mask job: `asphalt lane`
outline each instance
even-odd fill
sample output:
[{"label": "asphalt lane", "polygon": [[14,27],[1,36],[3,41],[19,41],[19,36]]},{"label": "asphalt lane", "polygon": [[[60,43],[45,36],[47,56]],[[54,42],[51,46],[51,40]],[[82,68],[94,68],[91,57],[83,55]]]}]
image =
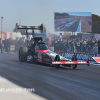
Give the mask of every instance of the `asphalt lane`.
[{"label": "asphalt lane", "polygon": [[18,54],[4,53],[0,53],[0,76],[1,76],[18,85],[25,88],[34,88],[35,90],[35,92],[34,93],[41,96],[46,99],[51,100],[100,100],[100,66],[96,65],[95,66],[93,65],[88,66],[84,65],[78,65],[78,66],[75,71],[71,68],[61,68],[57,69],[53,67],[50,67],[49,65],[24,63],[18,61]]}]

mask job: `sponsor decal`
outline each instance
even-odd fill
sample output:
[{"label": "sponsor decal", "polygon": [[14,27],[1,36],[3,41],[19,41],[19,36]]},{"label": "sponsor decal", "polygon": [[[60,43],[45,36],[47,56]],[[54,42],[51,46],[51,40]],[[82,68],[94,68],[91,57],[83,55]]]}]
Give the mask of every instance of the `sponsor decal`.
[{"label": "sponsor decal", "polygon": [[89,64],[89,61],[52,61],[52,64]]},{"label": "sponsor decal", "polygon": [[41,62],[42,62],[42,57],[41,52],[38,52],[38,61]]},{"label": "sponsor decal", "polygon": [[100,57],[91,57],[98,63],[100,63]]},{"label": "sponsor decal", "polygon": [[47,58],[44,58],[45,63],[46,62],[49,62],[50,64],[51,60],[52,59]]},{"label": "sponsor decal", "polygon": [[[77,59],[86,60],[86,59],[89,60],[94,60],[91,58],[97,56],[94,54],[86,54],[82,53],[84,54],[80,53],[75,53],[76,57],[77,55]],[[68,59],[72,58],[73,54],[74,56],[74,53],[62,53],[62,56],[66,58],[70,58]]]}]

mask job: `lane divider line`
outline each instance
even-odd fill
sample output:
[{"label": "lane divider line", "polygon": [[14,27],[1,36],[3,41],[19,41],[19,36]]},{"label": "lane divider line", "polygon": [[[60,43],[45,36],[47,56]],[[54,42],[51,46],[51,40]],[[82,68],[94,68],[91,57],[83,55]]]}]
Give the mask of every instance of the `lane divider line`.
[{"label": "lane divider line", "polygon": [[80,19],[79,25],[77,31],[77,32],[81,32],[81,21]]}]

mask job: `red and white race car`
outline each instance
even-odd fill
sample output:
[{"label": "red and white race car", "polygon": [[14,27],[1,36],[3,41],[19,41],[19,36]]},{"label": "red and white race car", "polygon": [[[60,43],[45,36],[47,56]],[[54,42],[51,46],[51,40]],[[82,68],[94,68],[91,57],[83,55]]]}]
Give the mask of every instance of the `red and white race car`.
[{"label": "red and white race car", "polygon": [[[74,70],[77,66],[77,64],[85,64],[89,65],[89,61],[77,61],[77,59],[76,55],[73,55],[72,57],[72,61],[70,61],[66,58],[48,49],[48,46],[44,43],[42,41],[40,42],[37,41],[36,43],[34,42],[35,43],[30,46],[24,46],[20,47],[19,52],[19,60],[21,61],[25,61],[30,62],[30,61],[35,63],[36,62],[48,64],[52,66],[56,66],[54,67],[59,68],[61,64],[62,65],[63,65],[67,67],[73,67]],[[40,38],[36,38],[36,36],[34,40],[38,40],[36,39],[40,40]]]}]

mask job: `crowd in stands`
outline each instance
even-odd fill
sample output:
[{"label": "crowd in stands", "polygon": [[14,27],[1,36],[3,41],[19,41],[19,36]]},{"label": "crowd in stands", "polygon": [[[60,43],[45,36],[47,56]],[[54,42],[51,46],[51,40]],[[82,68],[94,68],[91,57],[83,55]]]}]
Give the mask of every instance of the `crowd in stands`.
[{"label": "crowd in stands", "polygon": [[[47,46],[54,47],[54,51],[63,52],[75,52],[79,53],[83,52],[87,53],[91,53],[95,52],[93,50],[94,45],[96,47],[98,47],[98,53],[100,53],[100,38],[98,41],[97,39],[93,40],[92,38],[88,39],[84,39],[76,38],[72,39],[72,38],[65,39],[55,38],[56,39],[52,39],[51,42],[44,41],[49,45]],[[2,53],[2,51],[9,52],[10,52],[10,45],[14,45],[15,46],[15,50],[14,50],[15,52],[19,50],[19,46],[20,47],[27,44],[27,40],[26,42],[25,38],[18,38],[15,40],[9,39],[11,38],[3,40],[0,38],[0,48]]]},{"label": "crowd in stands", "polygon": [[26,41],[25,38],[19,38],[18,40],[18,38],[15,40],[9,39],[11,38],[3,40],[0,38],[0,48],[1,52],[10,52],[11,50],[10,51],[11,45],[14,45],[15,48],[14,49],[15,52],[18,51],[20,46],[25,45],[26,45]]},{"label": "crowd in stands", "polygon": [[100,53],[100,38],[98,41],[97,39],[93,40],[92,38],[88,39],[83,39],[77,38],[71,39],[73,38],[66,39],[60,40],[62,39],[56,38],[54,39],[53,39],[50,45],[51,46],[53,46],[55,51],[70,52],[75,52],[79,53],[82,52],[89,53],[93,53],[94,52],[93,49],[94,45],[96,47],[98,47],[98,53]]}]

